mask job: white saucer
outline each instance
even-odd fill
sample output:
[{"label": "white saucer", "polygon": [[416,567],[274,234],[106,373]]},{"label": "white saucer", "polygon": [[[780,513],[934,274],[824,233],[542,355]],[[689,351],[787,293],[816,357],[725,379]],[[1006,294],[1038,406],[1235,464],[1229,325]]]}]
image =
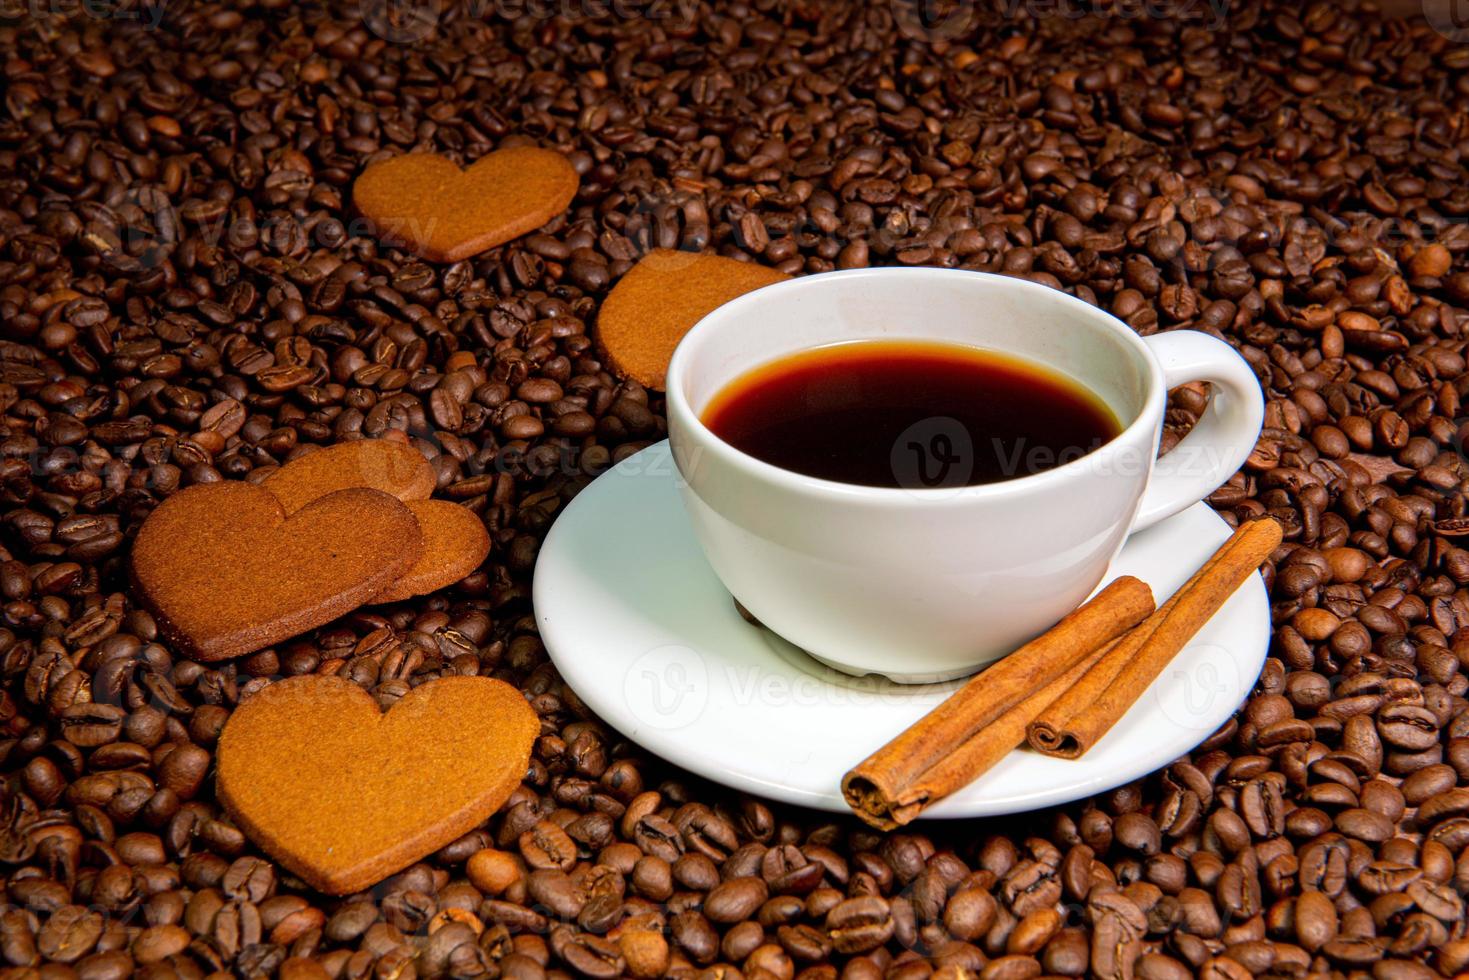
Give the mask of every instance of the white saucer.
[{"label": "white saucer", "polygon": [[[744,621],[698,548],[678,495],[677,476],[665,441],[636,454],[596,480],[570,503],[546,537],[534,575],[534,605],[543,640],[560,674],[595,713],[640,746],[696,774],[758,796],[824,810],[846,812],[838,785],[844,773],[939,702],[963,681],[904,686],[876,676],[852,677],[826,667],[772,633]],[[1113,730],[1079,761],[1063,761],[1019,749],[971,785],[933,806],[927,816],[953,818],[1015,813],[1087,797],[1155,771],[1196,746],[1221,725],[1247,696],[1263,665],[1270,633],[1268,599],[1258,575],[1229,600]],[[1130,538],[1107,577],[1130,573],[1150,583],[1160,604],[1228,536],[1229,526],[1203,503]]]}]

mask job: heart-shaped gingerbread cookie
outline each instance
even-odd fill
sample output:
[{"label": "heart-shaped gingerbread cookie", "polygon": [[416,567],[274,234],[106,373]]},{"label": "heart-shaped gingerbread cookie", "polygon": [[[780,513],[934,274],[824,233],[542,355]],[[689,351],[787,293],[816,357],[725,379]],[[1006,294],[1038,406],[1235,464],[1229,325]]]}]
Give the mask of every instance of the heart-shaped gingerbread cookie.
[{"label": "heart-shaped gingerbread cookie", "polygon": [[199,484],[174,494],[157,507],[139,530],[132,552],[132,576],[141,601],[156,616],[165,635],[201,661],[214,661],[248,653],[336,619],[380,593],[415,563],[423,547],[416,519],[404,503],[375,489],[351,488],[325,494],[289,516],[271,491],[242,481]]},{"label": "heart-shaped gingerbread cookie", "polygon": [[409,444],[384,439],[360,439],[311,451],[291,461],[265,478],[261,484],[279,499],[288,515],[326,494],[351,487],[365,487],[379,490],[405,502],[427,500],[436,486],[436,472],[422,453]]},{"label": "heart-shaped gingerbread cookie", "polygon": [[402,443],[376,439],[363,439],[313,451],[293,460],[260,483],[278,497],[289,514],[326,494],[349,486],[366,486],[386,492],[405,502],[418,523],[423,540],[421,556],[402,576],[371,601],[378,603],[399,601],[453,584],[472,572],[488,554],[492,543],[482,520],[473,512],[454,502],[428,499],[436,483],[436,471],[416,448]]},{"label": "heart-shaped gingerbread cookie", "polygon": [[492,152],[463,170],[450,160],[427,152],[394,157],[369,166],[356,180],[353,190],[355,207],[375,225],[379,237],[401,245],[431,261],[458,262],[537,229],[566,208],[575,196],[580,178],[565,157],[551,150],[522,146]]},{"label": "heart-shaped gingerbread cookie", "polygon": [[476,569],[489,553],[492,541],[480,516],[460,504],[442,500],[421,500],[406,504],[417,520],[423,539],[423,548],[419,559],[389,587],[372,599],[374,603],[394,602],[429,593],[458,582]]},{"label": "heart-shaped gingerbread cookie", "polygon": [[496,811],[523,778],[540,725],[535,712],[516,688],[486,677],[448,676],[417,686],[383,714],[370,694],[348,680],[332,676],[304,676],[277,681],[237,707],[221,734],[217,750],[218,795],[232,817],[258,845],[318,890],[334,895],[362,890],[468,832]]},{"label": "heart-shaped gingerbread cookie", "polygon": [[604,300],[597,318],[597,342],[612,371],[650,388],[663,390],[668,363],[681,338],[704,316],[740,295],[791,278],[777,269],[716,255],[657,249],[648,253],[621,278]]}]

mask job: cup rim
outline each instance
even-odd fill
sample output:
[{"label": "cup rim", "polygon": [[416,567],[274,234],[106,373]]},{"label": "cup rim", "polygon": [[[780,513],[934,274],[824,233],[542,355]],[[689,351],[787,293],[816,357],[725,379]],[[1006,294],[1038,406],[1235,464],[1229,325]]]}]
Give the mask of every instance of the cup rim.
[{"label": "cup rim", "polygon": [[[1060,290],[1029,280],[972,270],[925,267],[878,267],[817,273],[761,287],[721,305],[701,318],[677,343],[665,376],[666,411],[670,418],[677,416],[703,448],[712,450],[726,462],[787,490],[882,502],[917,501],[944,503],[1012,497],[1069,480],[1117,453],[1149,430],[1150,407],[1162,403],[1163,371],[1155,355],[1131,328],[1108,312]],[[887,487],[848,483],[811,476],[768,463],[735,447],[713,432],[691,407],[684,393],[684,376],[694,348],[702,336],[719,329],[721,322],[748,313],[777,294],[806,288],[814,280],[861,279],[934,278],[974,281],[984,280],[1060,303],[1079,318],[1122,337],[1129,349],[1148,367],[1143,409],[1108,442],[1075,460],[1034,473],[989,483],[950,487]]]}]

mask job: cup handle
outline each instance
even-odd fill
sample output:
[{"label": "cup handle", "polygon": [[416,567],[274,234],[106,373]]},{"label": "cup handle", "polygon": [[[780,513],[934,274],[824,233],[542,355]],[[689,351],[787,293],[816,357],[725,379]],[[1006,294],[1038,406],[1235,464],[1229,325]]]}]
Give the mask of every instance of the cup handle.
[{"label": "cup handle", "polygon": [[1161,365],[1167,390],[1191,381],[1209,381],[1214,387],[1210,402],[1192,430],[1172,450],[1157,459],[1132,527],[1136,532],[1181,511],[1210,494],[1239,469],[1253,449],[1263,423],[1263,398],[1260,384],[1246,361],[1225,342],[1199,331],[1179,330],[1142,337]]}]

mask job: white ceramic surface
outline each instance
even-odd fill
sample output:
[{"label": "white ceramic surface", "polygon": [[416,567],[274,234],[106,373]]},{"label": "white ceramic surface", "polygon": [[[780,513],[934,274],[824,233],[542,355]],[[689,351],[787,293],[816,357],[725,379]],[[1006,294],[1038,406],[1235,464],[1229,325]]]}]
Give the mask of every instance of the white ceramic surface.
[{"label": "white ceramic surface", "polygon": [[[679,498],[667,443],[661,443],[625,460],[571,501],[546,537],[534,575],[534,607],[543,639],[557,668],[580,697],[606,722],[643,747],[696,774],[771,799],[827,810],[845,811],[838,787],[842,773],[917,719],[962,682],[900,686],[877,676],[853,677],[824,667],[772,633],[744,622],[701,552]],[[1081,760],[1065,762],[1018,749],[978,781],[932,808],[933,817],[970,817],[1023,811],[1085,797],[1153,772],[1194,747],[1224,722],[1249,693],[1263,664],[1269,637],[1269,608],[1263,584],[1257,575],[1226,603],[1110,734]],[[1198,504],[1131,537],[1105,575],[1133,574],[1152,584],[1160,603],[1225,539],[1229,527],[1205,505]]]},{"label": "white ceramic surface", "polygon": [[[932,268],[883,268],[802,277],[755,291],[720,307],[693,328],[676,350],[666,378],[669,433],[693,527],[717,575],[751,612],[781,635],[833,666],[858,675],[876,671],[902,681],[930,681],[968,674],[1056,621],[1093,590],[1127,534],[1196,503],[1239,468],[1257,440],[1264,408],[1253,370],[1226,344],[1200,332],[1178,331],[1141,338],[1114,316],[1059,291],[1010,277]],[[744,371],[792,352],[844,341],[908,337],[951,342],[1017,354],[1072,378],[1099,395],[1126,428],[1117,437],[1087,456],[1039,473],[981,486],[926,489],[915,471],[902,489],[858,486],[808,477],[761,462],[721,441],[698,418],[712,396]],[[1215,384],[1209,411],[1182,443],[1154,466],[1169,388],[1200,379]],[[972,460],[977,439],[954,420],[926,420],[911,427],[894,448],[894,467],[909,466],[906,448]]]}]

